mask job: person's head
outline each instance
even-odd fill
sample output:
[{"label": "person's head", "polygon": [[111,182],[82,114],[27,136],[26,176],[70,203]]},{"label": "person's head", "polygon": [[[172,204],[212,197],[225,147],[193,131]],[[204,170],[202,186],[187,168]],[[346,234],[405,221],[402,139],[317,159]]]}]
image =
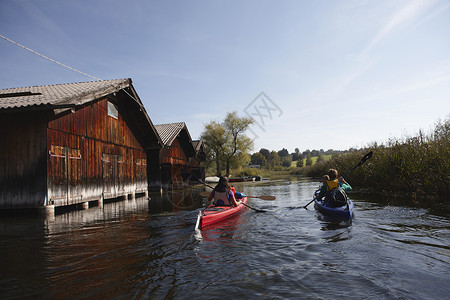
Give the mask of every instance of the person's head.
[{"label": "person's head", "polygon": [[230,184],[229,186],[228,178],[224,176],[221,176],[219,179],[219,181],[215,188],[216,191],[221,192],[226,192],[229,188],[230,190]]},{"label": "person's head", "polygon": [[328,172],[328,174],[330,178],[330,180],[333,180],[337,178],[338,176],[338,171],[335,169],[329,169]]},{"label": "person's head", "polygon": [[327,175],[323,175],[322,180],[322,181],[325,185],[326,181],[330,180],[330,177]]}]

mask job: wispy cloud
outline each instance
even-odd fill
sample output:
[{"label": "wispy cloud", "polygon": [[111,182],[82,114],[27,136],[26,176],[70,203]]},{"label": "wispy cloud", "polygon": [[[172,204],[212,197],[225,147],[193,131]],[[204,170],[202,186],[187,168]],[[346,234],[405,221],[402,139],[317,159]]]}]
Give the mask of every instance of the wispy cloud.
[{"label": "wispy cloud", "polygon": [[389,36],[403,29],[407,25],[419,21],[423,14],[427,11],[432,7],[436,5],[437,1],[427,0],[418,0],[416,1],[408,1],[406,5],[395,12],[378,32],[370,41],[360,54],[359,57],[364,57],[366,53],[370,51],[370,50],[384,39]]}]

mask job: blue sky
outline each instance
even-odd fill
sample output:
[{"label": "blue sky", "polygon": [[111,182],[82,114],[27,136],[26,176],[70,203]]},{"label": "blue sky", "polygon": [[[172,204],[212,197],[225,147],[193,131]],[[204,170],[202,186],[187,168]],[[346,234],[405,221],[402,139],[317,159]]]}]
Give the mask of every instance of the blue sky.
[{"label": "blue sky", "polygon": [[[100,79],[132,78],[134,85],[154,124],[185,121],[193,138],[199,138],[205,124],[213,120],[221,121],[229,111],[237,111],[240,116],[253,115],[257,122],[247,134],[254,139],[256,152],[263,147],[272,150],[340,149],[357,148],[414,133],[421,129],[429,132],[438,119],[444,120],[450,113],[450,2],[446,0],[330,1],[115,1],[0,0],[0,34],[12,40],[64,64]],[[0,88],[7,88],[88,81],[93,79],[51,62],[0,38]]]}]

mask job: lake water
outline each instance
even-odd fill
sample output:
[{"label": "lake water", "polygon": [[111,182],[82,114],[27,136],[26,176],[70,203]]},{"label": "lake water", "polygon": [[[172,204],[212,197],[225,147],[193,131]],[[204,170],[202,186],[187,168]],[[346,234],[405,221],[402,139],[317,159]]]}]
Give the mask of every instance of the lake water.
[{"label": "lake water", "polygon": [[303,178],[292,178],[265,183],[244,183],[234,186],[249,195],[273,195],[278,198],[274,202],[251,198],[247,204],[267,211],[258,213],[250,209],[225,223],[196,233],[194,229],[198,210],[207,203],[195,191],[189,190],[171,195],[151,195],[152,200],[140,199],[109,203],[82,211],[63,212],[47,219],[37,216],[2,216],[0,220],[0,299],[146,299],[335,299],[340,296],[355,299],[450,299],[450,218],[431,214],[427,210],[398,206],[384,206],[352,196],[355,206],[355,220],[350,224],[337,224],[328,222],[310,205],[307,210],[301,207],[310,201],[318,182]]}]

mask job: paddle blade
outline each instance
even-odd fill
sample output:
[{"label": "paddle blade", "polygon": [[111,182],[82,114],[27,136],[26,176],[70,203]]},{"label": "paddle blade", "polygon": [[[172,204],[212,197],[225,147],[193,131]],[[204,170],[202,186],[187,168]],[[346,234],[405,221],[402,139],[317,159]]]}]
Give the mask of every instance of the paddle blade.
[{"label": "paddle blade", "polygon": [[276,197],[274,196],[246,196],[249,198],[258,198],[264,200],[271,201],[276,200]]},{"label": "paddle blade", "polygon": [[361,160],[359,164],[360,165],[364,163],[366,161],[372,157],[373,153],[373,151],[371,151],[365,155]]}]

